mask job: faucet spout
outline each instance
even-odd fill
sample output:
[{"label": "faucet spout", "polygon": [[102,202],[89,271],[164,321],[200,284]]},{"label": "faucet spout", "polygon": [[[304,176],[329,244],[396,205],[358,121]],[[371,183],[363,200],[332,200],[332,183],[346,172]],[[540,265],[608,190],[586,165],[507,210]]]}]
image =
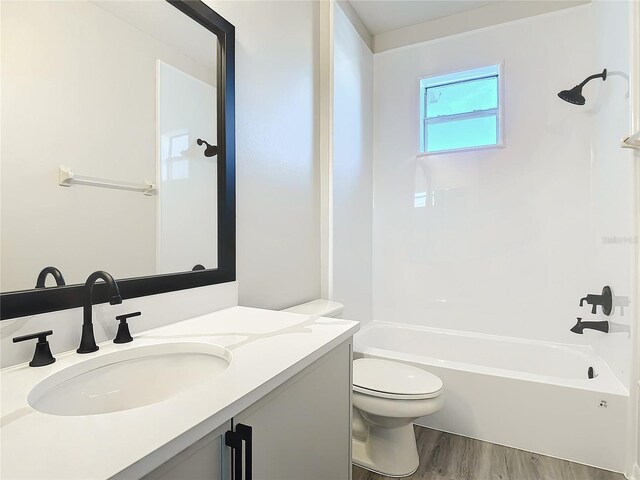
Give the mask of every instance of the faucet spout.
[{"label": "faucet spout", "polygon": [[54,279],[57,286],[64,286],[65,282],[64,278],[62,274],[58,268],[52,266],[48,266],[43,269],[39,274],[37,280],[35,288],[37,289],[41,288],[45,288],[45,282],[48,275],[51,275]]},{"label": "faucet spout", "polygon": [[93,290],[95,283],[100,279],[104,281],[108,286],[111,297],[109,303],[113,305],[122,303],[122,298],[116,281],[110,274],[104,271],[96,271],[89,276],[85,284],[85,297],[83,315],[83,320],[81,342],[79,347],[76,353],[89,353],[97,351],[99,348],[96,343],[93,328],[92,318]]},{"label": "faucet spout", "polygon": [[604,333],[608,333],[610,327],[608,321],[587,321],[583,322],[582,318],[578,317],[576,325],[569,330],[572,332],[578,334],[583,334],[585,329],[591,329],[599,331]]}]

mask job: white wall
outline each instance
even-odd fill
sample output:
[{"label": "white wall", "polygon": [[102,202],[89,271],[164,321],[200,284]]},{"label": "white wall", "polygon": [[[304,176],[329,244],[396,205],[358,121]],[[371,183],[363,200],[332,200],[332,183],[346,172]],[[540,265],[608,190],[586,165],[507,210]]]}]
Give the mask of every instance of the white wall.
[{"label": "white wall", "polygon": [[[593,105],[602,93],[602,85],[589,85],[584,91],[590,102],[582,108],[560,101],[556,92],[574,86],[594,70],[591,7],[583,6],[375,55],[374,191],[374,319],[423,324],[431,326],[563,342],[585,342],[599,333],[587,332],[582,338],[569,332],[577,314],[589,318],[587,310],[578,308],[578,300],[587,293],[597,293],[606,282],[615,283],[610,276],[599,278],[600,286],[592,284],[594,241],[591,218],[593,162],[591,144]],[[415,158],[418,147],[418,81],[419,77],[503,62],[505,135],[507,148]],[[434,204],[414,209],[414,194],[422,192],[433,195]]]},{"label": "white wall", "polygon": [[334,123],[332,175],[333,195],[333,299],[346,305],[342,317],[362,321],[370,320],[372,316],[372,234],[373,184],[372,134],[373,124],[373,54],[338,4],[334,8]]},{"label": "white wall", "polygon": [[[357,32],[370,51],[373,52],[374,50],[373,46],[374,38],[352,5],[348,0],[335,0],[334,5],[339,7],[342,11],[342,14],[347,17],[352,26]],[[334,26],[334,32],[336,29],[334,24]]]},{"label": "white wall", "polygon": [[158,62],[158,139],[157,150],[159,167],[158,184],[157,273],[167,273],[191,270],[197,263],[207,268],[218,267],[217,250],[218,219],[217,214],[217,189],[211,187],[217,185],[217,166],[218,156],[206,157],[204,153],[206,145],[197,145],[197,140],[202,139],[212,145],[217,145],[216,88],[163,62]]},{"label": "white wall", "polygon": [[[609,364],[623,384],[629,387],[630,347],[629,325],[634,313],[634,264],[636,243],[633,203],[633,167],[629,153],[619,148],[619,139],[629,131],[628,54],[627,2],[598,2],[375,55],[374,192],[374,319],[560,342],[592,344]],[[418,78],[498,63],[503,63],[505,148],[415,158],[418,147]],[[569,332],[577,315],[588,321],[606,317],[578,307],[578,300],[588,293],[598,293],[604,285],[611,285],[621,304],[630,303],[623,311],[618,307],[609,319],[617,332],[607,335],[587,330],[582,337]],[[608,81],[591,83],[583,90],[588,102],[583,108],[559,101],[557,93],[608,67]],[[414,195],[425,191],[434,204],[414,209]]]},{"label": "white wall", "polygon": [[287,2],[261,1],[239,2],[208,0],[209,4],[236,27],[236,99],[237,189],[237,263],[240,305],[279,309],[320,297],[320,234],[319,173],[316,136],[317,94],[318,4],[306,1]]},{"label": "white wall", "polygon": [[[635,320],[632,324],[632,384],[630,389],[629,418],[627,441],[628,447],[627,477],[636,480],[640,480],[640,375],[640,313],[636,307]],[[632,132],[640,131],[640,6],[639,2],[633,2],[630,7],[630,37],[631,41],[630,70],[630,96],[632,124],[630,128]],[[640,236],[640,150],[635,150],[634,157],[635,199],[636,225],[636,235]],[[636,263],[636,303],[640,298],[640,255],[637,254]],[[636,246],[636,252],[640,251]]]},{"label": "white wall", "polygon": [[600,0],[592,2],[592,10],[595,33],[595,71],[605,67],[609,70],[606,82],[600,84],[593,103],[593,121],[591,177],[590,182],[591,203],[590,234],[587,240],[593,253],[589,281],[589,291],[598,291],[604,281],[608,283],[619,298],[618,302],[627,308],[617,307],[611,316],[605,317],[599,310],[597,316],[587,315],[591,318],[608,319],[612,324],[612,333],[608,335],[591,335],[590,342],[596,350],[608,363],[623,383],[629,388],[631,376],[631,327],[637,311],[635,292],[637,283],[635,264],[638,242],[634,203],[634,160],[632,151],[620,148],[619,141],[632,131],[630,112],[630,31],[629,26],[630,2],[622,1],[612,2]]},{"label": "white wall", "polygon": [[[1,168],[2,262],[1,291],[33,288],[39,271],[47,265],[58,266],[69,284],[83,282],[92,271],[103,268],[118,278],[155,274],[156,197],[134,192],[79,186],[67,188],[58,186],[58,165],[66,165],[78,174],[133,182],[156,181],[156,59],[161,59],[209,83],[215,81],[215,69],[203,67],[178,48],[168,45],[90,2],[2,2],[2,163]],[[174,23],[179,23],[178,34],[183,34],[180,12],[160,1],[156,6]],[[213,38],[199,47],[214,55],[215,42]],[[185,31],[195,35],[201,27],[186,24]]]}]

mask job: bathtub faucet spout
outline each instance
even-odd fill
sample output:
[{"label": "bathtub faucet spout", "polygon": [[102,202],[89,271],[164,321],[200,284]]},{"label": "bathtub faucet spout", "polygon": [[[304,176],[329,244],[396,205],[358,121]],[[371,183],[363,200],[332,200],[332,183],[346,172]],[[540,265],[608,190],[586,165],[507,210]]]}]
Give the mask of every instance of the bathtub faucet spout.
[{"label": "bathtub faucet spout", "polygon": [[584,329],[591,329],[599,331],[605,333],[609,333],[609,322],[605,320],[606,321],[587,321],[583,322],[582,318],[578,317],[576,325],[569,330],[572,332],[578,334],[583,334]]}]

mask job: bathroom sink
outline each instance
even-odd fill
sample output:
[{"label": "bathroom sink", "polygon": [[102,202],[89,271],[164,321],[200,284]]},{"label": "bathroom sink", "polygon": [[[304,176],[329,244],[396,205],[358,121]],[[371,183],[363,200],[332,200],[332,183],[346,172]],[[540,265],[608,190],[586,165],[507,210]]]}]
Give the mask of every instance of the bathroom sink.
[{"label": "bathroom sink", "polygon": [[186,393],[202,385],[214,382],[222,376],[231,362],[231,353],[221,346],[199,343],[184,342],[135,347],[92,358],[62,370],[48,377],[35,386],[28,395],[27,401],[35,410],[52,415],[73,416],[94,415],[122,411],[154,404]]}]

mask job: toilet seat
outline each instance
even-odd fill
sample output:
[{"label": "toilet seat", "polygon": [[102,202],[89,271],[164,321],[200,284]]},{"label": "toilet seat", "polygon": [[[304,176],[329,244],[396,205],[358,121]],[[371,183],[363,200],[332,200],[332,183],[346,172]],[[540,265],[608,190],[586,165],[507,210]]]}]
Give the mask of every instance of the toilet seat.
[{"label": "toilet seat", "polygon": [[355,392],[381,398],[412,400],[434,398],[440,395],[444,384],[438,377],[419,368],[402,363],[387,360],[370,358],[360,358],[353,361],[353,387]]},{"label": "toilet seat", "polygon": [[386,392],[382,392],[361,387],[354,385],[353,388],[354,392],[380,398],[384,398],[398,400],[417,400],[428,399],[438,397],[442,393],[441,389],[435,392],[422,394],[401,394]]}]

